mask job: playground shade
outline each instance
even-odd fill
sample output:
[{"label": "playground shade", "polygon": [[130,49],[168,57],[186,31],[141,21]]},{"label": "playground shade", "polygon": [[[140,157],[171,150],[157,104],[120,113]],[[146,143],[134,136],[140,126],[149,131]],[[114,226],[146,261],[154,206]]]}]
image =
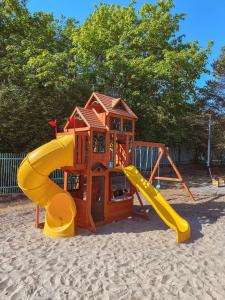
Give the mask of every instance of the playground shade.
[{"label": "playground shade", "polygon": [[76,215],[76,208],[73,199],[68,192],[65,191],[52,181],[49,178],[49,174],[56,169],[67,166],[73,166],[73,155],[74,139],[73,135],[68,135],[55,139],[31,152],[25,158],[18,169],[17,178],[19,186],[23,191],[32,201],[46,209],[45,223],[44,228],[44,235],[51,237],[69,237],[75,235],[74,223],[74,219]]},{"label": "playground shade", "polygon": [[162,220],[171,228],[176,231],[177,235],[177,239],[176,239],[178,243],[184,242],[190,238],[190,226],[188,222],[180,216],[178,214],[170,205],[158,190],[151,185],[150,182],[145,179],[133,165],[122,168],[120,167],[129,180],[134,186],[138,190],[142,193],[145,198],[153,207]]}]

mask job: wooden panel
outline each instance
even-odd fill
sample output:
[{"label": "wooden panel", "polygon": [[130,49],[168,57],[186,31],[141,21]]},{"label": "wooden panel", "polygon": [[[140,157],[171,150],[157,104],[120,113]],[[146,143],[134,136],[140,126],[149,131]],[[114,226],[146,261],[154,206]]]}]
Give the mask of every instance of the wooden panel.
[{"label": "wooden panel", "polygon": [[96,163],[99,162],[101,162],[104,166],[108,167],[108,158],[106,154],[107,153],[93,153],[92,156],[92,164],[91,166]]},{"label": "wooden panel", "polygon": [[77,211],[77,214],[75,220],[76,224],[82,227],[86,228],[90,227],[88,216],[87,209],[87,202],[84,200],[82,200],[74,198],[75,203]]},{"label": "wooden panel", "polygon": [[80,132],[75,134],[75,141],[74,158],[74,169],[78,170],[79,169],[85,169],[86,167],[85,157],[85,153],[86,147],[85,140],[87,136],[87,132]]},{"label": "wooden panel", "polygon": [[104,210],[105,194],[104,189],[105,191],[105,177],[103,176],[93,176],[92,179],[92,195],[91,212],[94,222],[103,221],[104,221]]},{"label": "wooden panel", "polygon": [[122,220],[120,219],[126,218],[132,215],[133,202],[133,198],[132,200],[126,200],[118,202],[116,202],[110,201],[112,202],[107,202],[107,206],[105,220],[106,222],[110,222],[114,220]]}]

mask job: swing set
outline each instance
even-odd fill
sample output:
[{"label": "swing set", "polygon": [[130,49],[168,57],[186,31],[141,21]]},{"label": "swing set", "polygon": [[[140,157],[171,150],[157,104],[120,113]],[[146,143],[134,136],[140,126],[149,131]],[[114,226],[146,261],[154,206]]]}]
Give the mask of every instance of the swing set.
[{"label": "swing set", "polygon": [[[194,197],[184,180],[172,159],[169,153],[169,148],[164,145],[166,144],[147,142],[139,141],[135,141],[135,146],[138,147],[143,147],[147,148],[146,157],[146,161],[145,159],[146,165],[146,170],[147,168],[148,162],[150,161],[150,176],[148,180],[152,184],[153,180],[157,180],[156,189],[160,190],[161,184],[160,186],[160,181],[180,182],[183,186],[187,193],[193,201],[195,201]],[[166,158],[174,171],[174,172],[176,176],[174,177],[166,177],[160,176],[160,164],[162,160],[165,156]],[[157,148],[157,152],[156,163],[155,160],[155,152],[153,148]],[[141,156],[140,158],[140,170],[141,168]],[[150,159],[149,158],[150,155]]]}]

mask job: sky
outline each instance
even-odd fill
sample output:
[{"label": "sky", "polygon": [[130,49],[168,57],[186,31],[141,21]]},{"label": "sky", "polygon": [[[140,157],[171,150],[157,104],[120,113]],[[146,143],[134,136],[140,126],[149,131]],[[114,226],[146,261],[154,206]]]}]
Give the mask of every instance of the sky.
[{"label": "sky", "polygon": [[[187,14],[185,20],[180,23],[180,34],[186,34],[186,41],[198,40],[200,45],[205,48],[210,40],[214,42],[209,60],[209,68],[211,69],[212,62],[219,57],[221,48],[225,43],[225,0],[174,0],[175,7],[174,12]],[[121,1],[123,0],[66,0],[28,0],[28,7],[31,12],[42,11],[53,13],[55,17],[59,18],[62,15],[69,17],[73,17],[81,23],[83,23],[88,15],[93,12],[95,5],[101,2],[109,4],[118,4],[126,6],[129,4],[129,0]],[[199,86],[203,86],[206,80],[210,78],[210,75],[203,75],[198,82]],[[137,10],[144,2],[155,3],[155,0],[137,0],[136,6]]]}]

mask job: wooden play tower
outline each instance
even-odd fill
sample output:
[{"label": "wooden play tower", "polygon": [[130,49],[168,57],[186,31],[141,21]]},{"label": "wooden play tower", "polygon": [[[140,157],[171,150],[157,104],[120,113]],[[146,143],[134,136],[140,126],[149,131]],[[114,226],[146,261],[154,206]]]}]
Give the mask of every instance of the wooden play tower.
[{"label": "wooden play tower", "polygon": [[[173,178],[160,177],[159,180],[172,180],[181,182],[192,199],[192,195],[169,155],[169,150],[162,143],[143,142],[135,141],[135,124],[138,119],[134,113],[122,99],[110,97],[99,93],[94,92],[87,102],[84,108],[80,107],[76,107],[72,113],[65,126],[63,132],[56,133],[58,137],[63,135],[74,134],[75,138],[74,153],[74,166],[63,168],[64,172],[64,189],[71,194],[75,202],[77,210],[77,215],[75,220],[77,225],[92,231],[96,231],[97,226],[130,217],[134,214],[133,207],[134,195],[137,191],[129,182],[122,172],[115,167],[120,166],[126,166],[134,164],[134,146],[158,147],[159,151],[159,156],[151,174],[150,180],[157,179],[156,173],[163,155],[166,155],[174,170],[177,177]],[[36,225],[39,226],[39,214],[37,209],[36,221]],[[140,196],[138,198],[142,206],[143,205]]]}]

